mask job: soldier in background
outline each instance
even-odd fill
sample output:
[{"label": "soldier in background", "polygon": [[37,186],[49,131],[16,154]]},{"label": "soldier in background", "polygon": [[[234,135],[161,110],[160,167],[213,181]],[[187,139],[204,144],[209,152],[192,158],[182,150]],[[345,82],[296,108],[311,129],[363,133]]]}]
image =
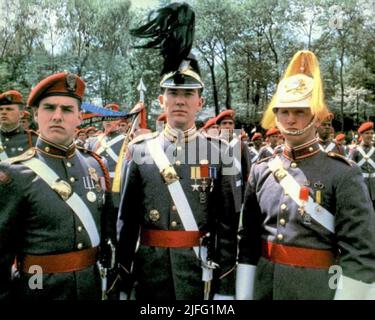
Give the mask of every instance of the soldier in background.
[{"label": "soldier in background", "polygon": [[279,142],[280,131],[276,128],[272,128],[266,131],[266,139],[267,143],[264,147],[263,146],[259,152],[258,160],[261,160],[270,157],[274,154]]},{"label": "soldier in background", "polygon": [[259,155],[263,142],[263,138],[261,133],[257,132],[255,132],[251,139],[252,144],[253,145],[249,147],[250,155],[250,159],[252,164],[258,161],[259,159]]},{"label": "soldier in background", "polygon": [[221,112],[216,118],[216,122],[220,127],[220,133],[219,137],[229,143],[228,153],[234,155],[234,163],[237,173],[233,178],[233,191],[235,195],[236,205],[236,212],[238,216],[240,215],[245,189],[251,166],[250,153],[247,143],[242,141],[241,134],[235,131],[235,110],[229,109]]},{"label": "soldier in background", "polygon": [[[41,131],[35,147],[16,157],[0,163],[0,299],[4,298],[39,300],[63,299],[74,300],[98,300],[106,296],[106,270],[114,261],[110,261],[112,244],[116,235],[116,213],[113,209],[108,172],[100,157],[90,152],[80,152],[74,143],[75,128],[81,124],[80,107],[85,87],[83,80],[75,75],[63,72],[52,75],[42,80],[31,92],[28,98],[28,105],[33,107]],[[18,276],[12,280],[10,269],[16,257]],[[103,268],[99,270],[97,264],[99,260]]]},{"label": "soldier in background", "polygon": [[371,197],[375,209],[375,148],[372,142],[374,135],[374,122],[365,122],[359,127],[358,132],[362,138],[362,142],[357,146],[353,150],[350,156],[350,159],[357,163],[358,166],[360,167]]},{"label": "soldier in background", "polygon": [[[295,54],[278,86],[277,91],[263,117],[262,124],[265,129],[277,125],[285,138],[285,146],[270,158],[253,165],[245,196],[241,237],[239,247],[236,293],[238,299],[333,299],[356,299],[375,298],[374,282],[375,278],[375,214],[359,168],[345,158],[333,152],[328,153],[321,151],[316,136],[316,129],[327,116],[328,111],[324,100],[318,62],[312,51],[300,51]],[[340,285],[336,290],[338,278]],[[330,271],[331,265],[336,267]],[[337,270],[334,275],[332,270]]]},{"label": "soldier in background", "polygon": [[85,148],[86,146],[86,141],[88,137],[86,131],[87,130],[83,128],[78,130],[77,129],[76,138],[75,142],[78,147]]},{"label": "soldier in background", "polygon": [[207,121],[202,128],[202,133],[204,133],[212,137],[218,137],[220,133],[220,126],[215,122],[217,121],[216,117],[214,117],[207,120]]},{"label": "soldier in background", "polygon": [[26,150],[34,145],[37,138],[35,134],[27,130],[24,130],[20,124],[20,119],[23,113],[22,108],[23,103],[21,94],[15,90],[11,90],[0,94],[0,162],[10,157],[14,157],[22,153]]},{"label": "soldier in background", "polygon": [[[168,33],[161,33],[163,47],[162,51],[171,53],[164,56],[164,65],[160,86],[162,91],[158,99],[161,106],[167,114],[167,122],[163,131],[140,136],[132,141],[129,146],[124,181],[124,189],[120,209],[120,219],[123,223],[120,233],[118,253],[123,272],[123,288],[128,294],[135,280],[135,295],[137,300],[200,300],[212,297],[210,290],[211,280],[214,287],[215,298],[234,297],[234,272],[237,248],[237,232],[238,220],[234,214],[234,202],[230,175],[224,175],[225,171],[220,156],[220,140],[198,134],[195,124],[196,116],[203,106],[204,100],[201,94],[204,86],[200,74],[197,61],[190,53],[195,12],[187,5],[174,3],[158,11],[158,15],[150,24],[150,28],[158,28],[157,20],[163,23],[167,20],[166,30],[187,40],[184,48],[181,38],[176,39]],[[132,32],[136,35],[142,36],[142,27]],[[181,28],[187,30],[188,34],[183,34]],[[163,41],[165,36],[170,41]],[[139,246],[136,250],[139,235]]]},{"label": "soldier in background", "polygon": [[336,135],[335,140],[334,142],[342,149],[343,153],[344,156],[348,157],[349,153],[348,148],[346,145],[346,137],[344,133],[340,133]]},{"label": "soldier in background", "polygon": [[[118,162],[119,156],[120,151],[124,141],[125,137],[124,133],[119,129],[119,120],[115,120],[113,121],[103,121],[103,126],[104,132],[100,134],[93,138],[89,138],[87,145],[87,149],[94,152],[99,155],[105,158],[109,172],[111,180],[111,185],[115,175],[116,166]],[[113,192],[112,199],[117,211],[119,207],[120,197],[119,192]],[[109,103],[104,108],[119,112],[119,106],[114,103]]]},{"label": "soldier in background", "polygon": [[320,125],[317,130],[318,137],[321,150],[327,152],[333,152],[337,153],[341,155],[344,155],[344,150],[337,142],[332,139],[332,134],[333,130],[332,123],[333,117],[334,117],[332,113],[329,113],[328,115]]}]

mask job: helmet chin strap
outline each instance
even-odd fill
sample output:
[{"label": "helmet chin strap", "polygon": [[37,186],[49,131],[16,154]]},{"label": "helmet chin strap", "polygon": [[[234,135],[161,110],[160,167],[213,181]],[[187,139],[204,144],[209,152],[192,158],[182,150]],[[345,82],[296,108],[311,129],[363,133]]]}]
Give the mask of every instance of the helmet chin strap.
[{"label": "helmet chin strap", "polygon": [[300,130],[286,130],[276,118],[276,125],[280,131],[283,135],[295,136],[299,136],[303,134],[309,130],[316,122],[316,116],[314,116],[309,124],[304,128]]}]

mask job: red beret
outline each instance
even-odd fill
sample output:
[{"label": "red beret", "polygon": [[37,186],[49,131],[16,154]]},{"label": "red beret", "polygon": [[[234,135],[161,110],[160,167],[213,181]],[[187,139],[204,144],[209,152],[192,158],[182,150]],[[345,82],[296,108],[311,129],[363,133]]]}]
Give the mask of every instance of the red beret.
[{"label": "red beret", "polygon": [[345,139],[345,134],[341,133],[337,135],[335,139],[337,140],[335,141],[341,141]]},{"label": "red beret", "polygon": [[231,109],[229,109],[222,111],[216,118],[216,123],[218,123],[218,124],[226,118],[228,117],[232,119],[234,122],[235,116],[235,111]]},{"label": "red beret", "polygon": [[164,112],[158,116],[157,121],[164,122],[168,121],[167,120],[167,114]]},{"label": "red beret", "polygon": [[269,129],[266,133],[266,137],[272,136],[273,135],[280,134],[280,133],[279,129],[275,128],[273,128]]},{"label": "red beret", "polygon": [[25,110],[24,109],[23,114],[21,118],[24,119],[30,119],[31,117],[31,116],[30,112],[29,112]]},{"label": "red beret", "polygon": [[0,94],[0,105],[23,104],[22,103],[22,97],[21,93],[15,90],[11,90]]},{"label": "red beret", "polygon": [[214,118],[210,118],[205,124],[203,127],[203,129],[207,130],[208,129],[214,125],[216,125],[217,120],[215,116]]},{"label": "red beret", "polygon": [[262,134],[257,132],[255,134],[254,132],[253,138],[252,136],[251,141],[255,141],[257,139],[261,139],[262,138]]},{"label": "red beret", "polygon": [[38,106],[38,104],[43,98],[51,96],[68,96],[76,98],[81,102],[84,94],[85,86],[84,81],[76,75],[66,72],[61,72],[49,76],[41,81],[34,87],[29,95],[27,103],[30,106]]},{"label": "red beret", "polygon": [[111,104],[107,104],[104,108],[113,110],[114,111],[118,112],[119,110],[119,105],[114,103],[109,103]]},{"label": "red beret", "polygon": [[374,123],[372,122],[366,122],[364,123],[359,127],[358,132],[359,133],[361,134],[368,130],[373,129],[374,127]]}]

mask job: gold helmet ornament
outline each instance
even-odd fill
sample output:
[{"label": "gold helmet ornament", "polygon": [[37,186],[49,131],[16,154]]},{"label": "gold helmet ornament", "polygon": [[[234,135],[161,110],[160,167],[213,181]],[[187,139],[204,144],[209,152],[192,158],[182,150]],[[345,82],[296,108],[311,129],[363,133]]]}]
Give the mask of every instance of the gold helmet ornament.
[{"label": "gold helmet ornament", "polygon": [[[262,122],[262,126],[267,129],[277,126],[282,133],[293,135],[301,135],[314,125],[317,121],[321,121],[328,116],[329,111],[324,100],[324,95],[322,81],[320,73],[319,63],[314,53],[306,50],[296,52],[289,64],[282,79],[279,83],[276,92],[266,110],[263,116]],[[276,111],[281,108],[309,108],[313,116],[312,120],[308,126],[301,130],[295,131],[288,131],[282,128],[276,117]]]}]

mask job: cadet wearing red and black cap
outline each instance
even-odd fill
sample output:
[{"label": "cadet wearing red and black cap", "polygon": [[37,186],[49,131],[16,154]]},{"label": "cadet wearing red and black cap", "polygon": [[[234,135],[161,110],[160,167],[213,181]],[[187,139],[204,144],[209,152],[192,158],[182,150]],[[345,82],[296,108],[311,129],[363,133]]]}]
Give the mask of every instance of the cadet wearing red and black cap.
[{"label": "cadet wearing red and black cap", "polygon": [[202,128],[202,129],[204,132],[206,134],[210,136],[215,137],[219,136],[219,126],[217,123],[217,118],[215,117],[208,119]]},{"label": "cadet wearing red and black cap", "polygon": [[251,141],[253,145],[249,147],[251,163],[254,163],[259,160],[259,156],[263,141],[263,137],[261,133],[257,132],[255,132],[251,139]]},{"label": "cadet wearing red and black cap", "polygon": [[[80,77],[65,72],[49,76],[36,85],[29,95],[28,104],[33,106],[41,132],[35,147],[20,155],[0,163],[0,248],[0,257],[9,256],[9,260],[0,258],[0,297],[5,297],[12,293],[12,298],[39,300],[63,299],[74,300],[100,299],[102,295],[97,267],[99,249],[101,245],[101,263],[105,263],[102,253],[107,250],[103,243],[109,240],[114,241],[116,218],[109,190],[110,186],[108,172],[99,156],[88,152],[82,152],[76,148],[74,141],[76,127],[81,124],[80,105],[83,97],[85,85]],[[30,278],[34,275],[33,266],[40,268],[43,290],[35,290],[29,286]],[[9,271],[15,258],[20,277],[15,281],[11,281]],[[21,233],[18,226],[23,226]]]},{"label": "cadet wearing red and black cap", "polygon": [[[111,121],[103,121],[103,126],[104,132],[97,136],[93,137],[88,140],[87,149],[96,153],[106,159],[107,165],[109,172],[111,180],[111,185],[113,182],[114,176],[120,153],[125,138],[125,134],[120,130],[119,126],[120,120],[115,120]],[[120,198],[119,192],[113,192],[112,196],[114,204],[116,210],[118,210]],[[103,108],[118,112],[120,108],[118,104],[114,103],[109,103]]]},{"label": "cadet wearing red and black cap", "polygon": [[265,135],[266,137],[267,144],[263,147],[261,148],[259,152],[258,161],[272,156],[275,152],[277,147],[278,147],[277,142],[278,144],[280,133],[281,135],[280,130],[274,127],[267,130]]},{"label": "cadet wearing red and black cap", "polygon": [[372,200],[375,208],[375,148],[372,142],[374,135],[374,122],[365,122],[358,128],[358,132],[362,140],[360,144],[353,149],[350,155],[350,159],[356,162],[359,167],[361,168],[363,176],[367,185]]},{"label": "cadet wearing red and black cap", "polygon": [[22,153],[26,150],[34,145],[36,141],[36,135],[23,128],[20,124],[22,115],[23,99],[21,93],[15,90],[11,90],[0,94],[0,161],[7,159],[7,158],[16,156]]}]

